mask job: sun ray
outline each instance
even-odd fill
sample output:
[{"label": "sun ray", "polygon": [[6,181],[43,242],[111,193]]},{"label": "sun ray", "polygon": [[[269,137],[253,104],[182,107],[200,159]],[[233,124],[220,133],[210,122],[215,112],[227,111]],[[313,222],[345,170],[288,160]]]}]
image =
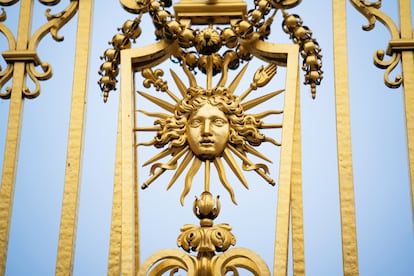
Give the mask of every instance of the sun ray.
[{"label": "sun ray", "polygon": [[140,142],[135,145],[137,146],[150,146],[154,145],[155,141],[155,139],[152,139],[152,140],[145,142]]},{"label": "sun ray", "polygon": [[142,165],[143,167],[148,165],[165,157],[173,153],[174,151],[174,149],[166,148],[168,149],[163,150],[163,151],[158,153],[148,160]]},{"label": "sun ray", "polygon": [[186,58],[183,57],[182,60],[183,60],[183,64],[182,67],[189,80],[189,83],[190,87],[197,87],[197,81],[195,77],[188,67],[187,68]]},{"label": "sun ray", "polygon": [[276,140],[270,137],[265,137],[265,141],[268,142],[269,142],[277,146],[281,146],[281,143],[276,141]]},{"label": "sun ray", "polygon": [[187,90],[186,86],[185,85],[175,72],[171,69],[170,68],[170,72],[175,82],[177,87],[181,94],[183,98],[185,97]]},{"label": "sun ray", "polygon": [[249,189],[248,183],[241,170],[237,163],[229,151],[229,150],[230,149],[226,148],[223,153],[223,157],[230,167],[234,173],[245,187],[248,189]]},{"label": "sun ray", "polygon": [[252,147],[248,145],[246,147],[246,151],[266,161],[270,163],[273,163],[272,160],[271,160],[268,158],[263,154]]},{"label": "sun ray", "polygon": [[164,114],[166,113],[156,112],[150,112],[143,110],[137,110],[137,112],[143,113],[145,115],[150,117],[154,117],[164,119],[166,119],[172,115]]},{"label": "sun ray", "polygon": [[232,201],[236,206],[237,204],[235,197],[234,191],[232,188],[227,179],[224,166],[220,158],[218,157],[217,156],[214,160],[214,164],[217,170],[219,178],[225,189],[229,192]]},{"label": "sun ray", "polygon": [[158,168],[168,170],[172,170],[176,168],[178,159],[188,150],[188,146],[187,146],[183,148],[176,154],[166,163],[157,163],[151,166],[150,173],[153,174],[154,174],[156,169]]},{"label": "sun ray", "polygon": [[[148,187],[150,185],[161,175],[167,170],[171,170],[176,168],[177,166],[177,160],[188,150],[188,146],[187,146],[183,148],[166,163],[157,163],[151,166],[150,173],[151,175],[149,179],[142,184],[141,188],[144,189]],[[155,170],[158,169],[157,171]]]},{"label": "sun ray", "polygon": [[278,95],[284,91],[286,90],[282,89],[277,91],[276,91],[251,100],[247,102],[241,104],[244,110],[245,111],[250,109],[272,98]]},{"label": "sun ray", "polygon": [[210,160],[205,160],[205,166],[204,183],[204,191],[209,192],[210,192],[210,175],[211,167]]},{"label": "sun ray", "polygon": [[281,124],[268,124],[262,123],[264,124],[261,124],[259,128],[262,129],[277,128],[281,128],[284,126]]},{"label": "sun ray", "polygon": [[192,181],[194,177],[198,171],[200,167],[202,162],[199,158],[195,158],[187,174],[185,179],[185,183],[183,191],[180,197],[180,201],[181,205],[184,205],[184,200],[185,196],[189,193],[190,189],[191,189]]},{"label": "sun ray", "polygon": [[232,82],[229,86],[228,89],[230,94],[233,94],[235,90],[240,82],[244,74],[247,69],[248,65],[248,62],[240,71],[236,76]]},{"label": "sun ray", "polygon": [[176,106],[163,100],[153,96],[141,91],[137,91],[138,95],[139,94],[150,101],[156,104],[162,108],[172,113],[174,113],[175,107]]},{"label": "sun ray", "polygon": [[222,68],[222,75],[219,81],[216,86],[216,87],[225,86],[226,81],[227,83],[228,73],[228,66],[231,60],[231,56],[232,55],[228,54],[224,56],[224,58]]},{"label": "sun ray", "polygon": [[207,74],[207,79],[206,84],[207,82],[207,88],[208,90],[212,89],[212,84],[213,72],[213,68],[212,63],[213,65],[212,56],[210,55],[208,56],[207,57],[207,69],[206,76]]},{"label": "sun ray", "polygon": [[245,156],[232,146],[229,143],[228,147],[232,152],[242,160],[244,164],[251,168],[253,170],[254,170],[263,178],[270,184],[274,186],[275,185],[275,181],[270,177],[266,174],[267,168],[265,165],[261,164],[255,164],[251,161]]},{"label": "sun ray", "polygon": [[269,111],[265,111],[260,113],[258,113],[253,116],[257,119],[262,119],[268,116],[272,115],[276,115],[283,114],[283,110],[267,110]]},{"label": "sun ray", "polygon": [[191,160],[193,159],[194,155],[192,152],[193,151],[188,151],[186,155],[177,169],[175,173],[171,179],[166,189],[169,190],[188,165]]},{"label": "sun ray", "polygon": [[[137,131],[141,131],[139,132],[144,131],[146,132],[151,131],[160,131],[161,129],[161,127],[159,126],[147,126],[145,127],[136,127],[132,130]],[[141,145],[143,144],[141,143],[140,143]]]}]

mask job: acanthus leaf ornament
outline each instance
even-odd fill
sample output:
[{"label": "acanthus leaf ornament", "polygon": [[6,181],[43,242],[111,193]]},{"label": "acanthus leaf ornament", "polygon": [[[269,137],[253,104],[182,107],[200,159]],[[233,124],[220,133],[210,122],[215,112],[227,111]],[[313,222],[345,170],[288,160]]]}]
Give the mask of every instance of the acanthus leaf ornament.
[{"label": "acanthus leaf ornament", "polygon": [[[51,64],[41,61],[37,54],[37,47],[41,40],[49,33],[51,34],[53,39],[59,42],[64,38],[58,35],[58,31],[75,15],[78,9],[79,3],[78,1],[70,1],[69,5],[60,13],[53,15],[50,13],[50,9],[47,9],[45,14],[48,22],[46,23],[34,32],[30,39],[26,49],[16,49],[16,41],[11,31],[3,23],[6,19],[5,10],[0,17],[0,32],[6,36],[9,44],[9,50],[2,53],[2,55],[8,65],[5,71],[0,71],[0,91],[6,83],[12,78],[13,72],[13,64],[16,62],[20,62],[24,61],[26,64],[26,72],[36,87],[33,91],[26,86],[21,92],[25,98],[34,98],[38,96],[41,90],[39,81],[50,79],[52,76]],[[59,3],[59,0],[42,0],[41,3],[48,6],[53,6]],[[10,98],[11,88],[6,88],[6,92],[0,92],[0,98]],[[0,5],[9,5],[14,4],[13,0],[5,3],[0,2]],[[42,71],[42,72],[35,71],[39,65]]]},{"label": "acanthus leaf ornament", "polygon": [[[181,229],[181,233],[177,239],[177,246],[181,248],[188,253],[197,252],[196,256],[184,253],[175,249],[166,249],[156,252],[145,261],[138,271],[138,275],[155,275],[152,273],[164,273],[169,271],[172,276],[180,270],[184,270],[190,275],[226,275],[227,272],[233,272],[234,275],[239,275],[239,269],[247,270],[256,275],[266,276],[271,275],[266,264],[259,255],[248,249],[242,248],[238,248],[228,249],[236,244],[236,239],[231,230],[231,226],[225,223],[213,225],[213,221],[219,212],[215,207],[215,201],[218,206],[218,199],[214,201],[210,192],[203,192],[201,196],[195,200],[193,209],[194,213],[200,220],[200,226],[188,224],[184,225]],[[211,216],[212,212],[216,215]]]},{"label": "acanthus leaf ornament", "polygon": [[[409,41],[402,41],[401,38],[400,33],[397,26],[389,16],[380,10],[382,2],[381,0],[374,2],[350,0],[351,4],[363,15],[368,19],[368,25],[361,26],[363,30],[368,31],[372,30],[375,26],[376,21],[378,20],[389,30],[391,37],[387,50],[377,50],[374,56],[374,64],[381,69],[385,69],[384,76],[384,81],[385,85],[391,88],[399,88],[403,82],[403,77],[399,74],[396,75],[392,81],[389,76],[399,63],[401,59],[401,50],[414,49],[414,38]],[[385,54],[391,57],[387,60],[384,60]],[[403,47],[399,47],[402,43]]]},{"label": "acanthus leaf ornament", "polygon": [[[11,88],[7,87],[4,93],[2,90],[3,86],[12,78],[14,65],[12,62],[6,64],[8,65],[3,69],[0,65],[0,98],[6,99],[10,98],[11,94]],[[2,7],[2,12],[0,15],[0,32],[5,36],[7,41],[9,45],[9,49],[15,49],[16,47],[16,41],[12,32],[11,31],[3,22],[6,21],[7,17],[6,11]],[[13,2],[9,2],[10,5],[14,4]]]}]

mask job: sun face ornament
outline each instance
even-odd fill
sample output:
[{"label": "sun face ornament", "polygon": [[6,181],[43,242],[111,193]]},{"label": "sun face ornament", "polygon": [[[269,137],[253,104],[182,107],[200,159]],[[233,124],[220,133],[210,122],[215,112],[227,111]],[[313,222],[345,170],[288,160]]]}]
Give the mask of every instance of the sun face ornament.
[{"label": "sun face ornament", "polygon": [[[140,186],[145,189],[167,170],[176,170],[167,186],[168,190],[189,165],[184,184],[184,188],[180,197],[181,205],[191,188],[193,179],[203,164],[205,165],[204,191],[210,192],[210,168],[212,163],[216,169],[221,183],[229,193],[232,201],[236,204],[235,195],[232,187],[227,179],[224,161],[242,184],[248,189],[248,183],[242,171],[255,171],[271,185],[275,185],[275,181],[269,176],[269,169],[265,164],[255,163],[248,158],[247,154],[252,154],[259,158],[271,163],[270,159],[255,149],[264,142],[269,142],[277,146],[282,145],[274,139],[261,133],[259,129],[270,128],[281,128],[282,124],[265,124],[262,119],[270,115],[283,114],[282,110],[270,110],[257,114],[248,114],[246,111],[278,95],[285,90],[280,90],[260,96],[248,101],[244,101],[250,92],[267,84],[276,73],[276,64],[270,64],[257,70],[249,87],[239,96],[234,93],[247,68],[248,64],[239,72],[230,85],[225,86],[227,79],[227,62],[223,62],[224,66],[221,78],[215,87],[211,87],[213,66],[207,67],[207,88],[203,88],[198,85],[192,72],[183,63],[183,69],[189,80],[190,84],[188,89],[172,69],[171,74],[182,96],[182,100],[170,91],[165,81],[161,79],[162,71],[158,69],[153,72],[152,69],[146,69],[141,73],[145,77],[144,86],[148,88],[152,84],[158,90],[165,91],[174,101],[176,105],[144,92],[137,92],[142,96],[170,113],[152,112],[137,110],[145,115],[158,118],[154,121],[157,133],[151,141],[138,143],[138,146],[153,146],[163,150],[145,162],[143,166],[152,165],[150,169],[150,177]],[[156,162],[168,156],[172,157],[166,163]],[[242,160],[242,167],[237,163],[236,158]]]}]

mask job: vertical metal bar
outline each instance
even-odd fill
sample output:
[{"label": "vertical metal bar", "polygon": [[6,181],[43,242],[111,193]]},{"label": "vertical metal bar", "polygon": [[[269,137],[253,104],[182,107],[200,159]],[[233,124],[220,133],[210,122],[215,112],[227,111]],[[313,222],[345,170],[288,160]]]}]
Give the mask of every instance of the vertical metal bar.
[{"label": "vertical metal bar", "polygon": [[298,91],[297,85],[298,71],[298,45],[292,45],[288,47],[288,56],[286,78],[286,91],[284,107],[284,115],[283,124],[282,143],[280,163],[279,184],[277,207],[276,222],[275,252],[274,259],[274,270],[273,275],[287,275],[289,236],[291,197],[292,173],[293,148],[294,126],[295,120],[296,94]]},{"label": "vertical metal bar", "polygon": [[351,137],[350,128],[350,110],[348,80],[348,64],[346,20],[346,0],[333,0],[333,20],[334,60],[335,83],[336,103],[337,144],[340,201],[342,238],[343,269],[345,275],[359,276],[357,246],[355,206],[353,176]]},{"label": "vertical metal bar", "polygon": [[4,275],[6,262],[10,227],[11,216],[13,204],[14,190],[16,176],[18,155],[19,153],[20,135],[23,109],[23,101],[21,92],[23,88],[21,81],[22,77],[18,78],[16,76],[24,76],[25,68],[24,62],[18,62],[20,63],[15,63],[14,68],[13,88],[10,101],[10,108],[8,120],[7,138],[6,139],[4,163],[2,180],[0,190],[0,275]]},{"label": "vertical metal bar", "polygon": [[133,81],[131,58],[127,49],[121,52],[121,62],[123,65],[121,69],[121,91],[120,95],[121,107],[121,145],[122,149],[121,157],[122,199],[122,221],[121,262],[121,274],[127,276],[131,276],[135,274],[135,230],[135,213],[134,172],[134,150],[135,152],[133,127],[135,114],[133,107],[133,89],[132,85]]},{"label": "vertical metal bar", "polygon": [[117,140],[116,149],[115,171],[114,182],[113,198],[112,209],[112,214],[111,225],[110,240],[108,262],[108,275],[121,275],[121,248],[122,228],[122,224],[121,220],[122,216],[122,211],[121,207],[122,201],[121,167],[122,169],[121,158],[121,115],[122,115],[121,108],[121,100],[119,105],[118,122]]},{"label": "vertical metal bar", "polygon": [[303,212],[302,180],[302,161],[301,140],[300,95],[300,91],[299,78],[297,78],[297,85],[296,100],[294,129],[293,146],[292,175],[291,198],[292,233],[292,245],[293,267],[293,274],[296,276],[301,276],[305,275],[304,239]]},{"label": "vertical metal bar", "polygon": [[[414,92],[414,51],[402,51],[402,58],[403,81],[404,93],[404,98],[406,121],[409,164],[411,188],[412,211],[414,217]],[[410,0],[399,0],[400,10],[401,39],[414,40],[414,33],[412,28],[412,24]]]},{"label": "vertical metal bar", "polygon": [[72,275],[74,257],[76,234],[77,216],[79,197],[79,192],[81,177],[81,163],[83,148],[83,134],[85,119],[85,109],[87,82],[91,24],[93,0],[83,0],[79,2],[78,25],[75,62],[71,110],[69,128],[65,181],[62,208],[56,268],[56,275]]},{"label": "vertical metal bar", "polygon": [[[19,151],[21,126],[23,114],[23,101],[22,94],[25,84],[25,61],[14,63],[13,79],[8,121],[8,125],[5,148],[3,168],[0,190],[0,275],[4,275],[5,273],[8,245],[11,217],[13,202],[15,182],[17,170],[17,163]],[[21,0],[18,32],[16,50],[26,50],[28,44],[31,27],[32,14],[33,10],[33,0]]]},{"label": "vertical metal bar", "polygon": [[[135,229],[134,233],[135,243],[135,276],[138,272],[140,267],[140,247],[139,224],[139,197],[138,174],[138,152],[136,146],[138,143],[137,138],[138,132],[135,132],[134,137],[133,143],[134,155],[134,168],[133,166],[134,174],[134,215]],[[132,78],[133,84],[132,82],[133,109],[134,113],[133,114],[133,126],[134,130],[137,126],[136,115],[137,106],[136,108],[136,95],[135,80],[136,79]]]}]

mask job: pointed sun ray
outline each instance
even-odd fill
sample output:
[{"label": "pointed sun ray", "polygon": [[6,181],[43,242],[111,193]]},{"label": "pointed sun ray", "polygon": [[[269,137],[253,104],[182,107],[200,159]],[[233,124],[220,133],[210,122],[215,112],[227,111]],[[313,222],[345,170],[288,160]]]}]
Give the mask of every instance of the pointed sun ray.
[{"label": "pointed sun ray", "polygon": [[183,191],[180,197],[180,201],[181,205],[184,205],[184,200],[185,196],[189,193],[190,189],[191,189],[192,181],[194,177],[200,168],[202,162],[200,159],[196,158],[195,158],[187,174],[185,179],[185,183]]},{"label": "pointed sun ray", "polygon": [[241,153],[235,148],[229,144],[228,147],[231,151],[243,161],[243,163],[249,167],[253,168],[256,172],[270,184],[273,186],[275,185],[275,181],[270,177],[266,174],[266,166],[263,165],[259,166],[257,166],[261,164],[256,164],[256,165],[245,156]]},{"label": "pointed sun ray", "polygon": [[197,81],[194,75],[187,66],[186,59],[182,57],[183,63],[182,67],[184,71],[188,78],[190,87],[197,87]]},{"label": "pointed sun ray", "polygon": [[175,105],[174,105],[156,97],[150,95],[144,92],[138,91],[136,92],[139,94],[150,101],[156,104],[162,108],[172,113],[174,113],[175,107]]},{"label": "pointed sun ray", "polygon": [[166,189],[169,190],[188,165],[193,158],[194,156],[195,155],[191,152],[193,151],[188,151],[188,152],[177,169],[175,173],[171,179]]},{"label": "pointed sun ray", "polygon": [[240,82],[244,74],[247,69],[248,65],[248,62],[237,75],[229,86],[228,89],[231,95],[232,94],[233,94],[235,90]]},{"label": "pointed sun ray", "polygon": [[228,66],[232,58],[232,55],[230,54],[226,54],[224,57],[224,59],[222,65],[222,75],[219,81],[216,86],[216,87],[225,86],[226,82],[227,82],[228,74]]},{"label": "pointed sun ray", "polygon": [[165,114],[167,113],[155,112],[150,112],[143,110],[137,110],[137,112],[143,113],[145,115],[151,117],[161,118],[162,119],[166,119],[172,115]]},{"label": "pointed sun ray", "polygon": [[167,163],[157,163],[151,166],[150,173],[153,174],[154,174],[156,169],[158,168],[168,170],[175,170],[176,166],[177,168],[177,163],[178,159],[182,157],[183,154],[187,151],[188,151],[188,146],[181,148],[179,152],[172,157]]},{"label": "pointed sun ray", "polygon": [[235,199],[234,191],[228,181],[226,176],[225,169],[221,160],[218,156],[214,160],[214,164],[217,170],[220,180],[224,187],[229,193],[232,201],[236,206],[237,204],[237,203]]},{"label": "pointed sun ray", "polygon": [[171,69],[170,68],[170,72],[176,84],[176,85],[180,92],[183,98],[187,95],[186,94],[187,89],[183,82],[182,81],[175,72]]},{"label": "pointed sun ray", "polygon": [[243,108],[245,111],[250,109],[272,98],[278,95],[284,91],[284,89],[283,89],[276,91],[251,100],[247,102],[241,104]]},{"label": "pointed sun ray", "polygon": [[255,149],[251,146],[247,145],[246,150],[248,152],[266,161],[270,163],[273,163],[272,160],[271,160],[268,158],[263,154]]},{"label": "pointed sun ray", "polygon": [[164,150],[155,155],[144,163],[142,166],[144,167],[167,156],[173,153],[175,151],[172,149],[168,148]]},{"label": "pointed sun ray", "polygon": [[[153,165],[152,166],[150,170],[151,175],[149,179],[142,184],[141,187],[143,189],[147,188],[150,185],[161,175],[167,170],[175,169],[177,165],[177,160],[188,150],[188,146],[187,146],[185,147],[184,147],[166,163],[165,164],[161,163],[157,163]],[[158,169],[157,171],[155,170]]]},{"label": "pointed sun ray", "polygon": [[226,148],[223,153],[223,157],[230,167],[234,173],[245,187],[248,189],[249,189],[248,183],[241,170],[237,163],[229,151],[229,150],[230,149]]}]

